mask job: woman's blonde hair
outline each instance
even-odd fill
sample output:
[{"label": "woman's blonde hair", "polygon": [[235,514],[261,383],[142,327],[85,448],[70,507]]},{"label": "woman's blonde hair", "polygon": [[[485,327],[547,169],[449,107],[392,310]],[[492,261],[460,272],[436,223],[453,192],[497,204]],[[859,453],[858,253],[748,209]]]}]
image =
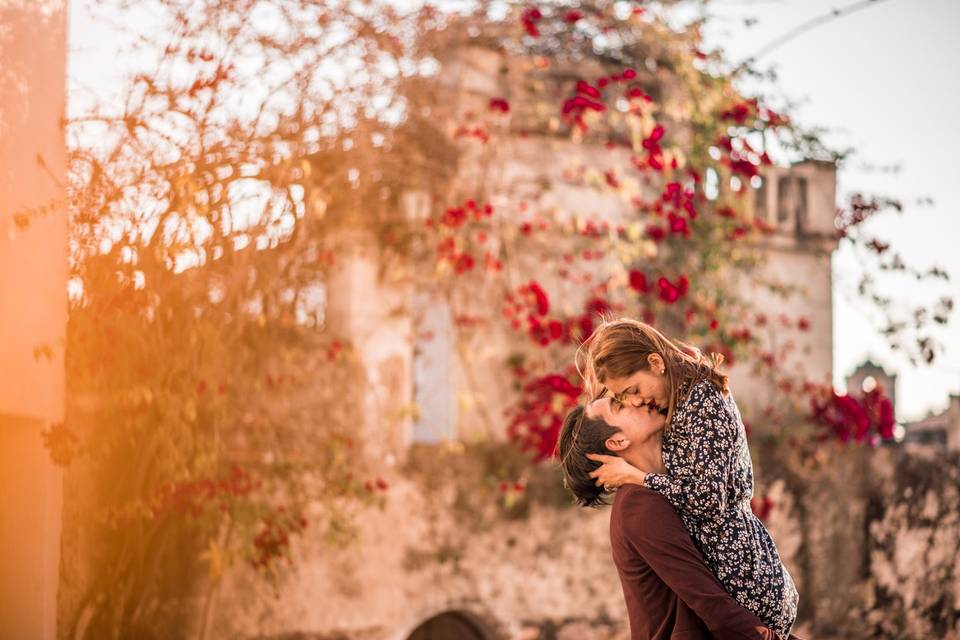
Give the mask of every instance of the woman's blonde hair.
[{"label": "woman's blonde hair", "polygon": [[652,326],[632,318],[606,319],[577,350],[575,360],[577,369],[584,381],[584,388],[591,400],[598,398],[605,392],[604,381],[613,378],[623,378],[642,370],[650,370],[649,356],[654,353],[660,355],[664,363],[664,373],[669,383],[670,392],[666,422],[668,427],[678,404],[681,386],[686,386],[688,390],[699,381],[705,379],[709,380],[725,395],[729,393],[728,376],[719,370],[724,358],[722,354],[710,353],[706,356],[697,348],[679,340],[671,340]]}]

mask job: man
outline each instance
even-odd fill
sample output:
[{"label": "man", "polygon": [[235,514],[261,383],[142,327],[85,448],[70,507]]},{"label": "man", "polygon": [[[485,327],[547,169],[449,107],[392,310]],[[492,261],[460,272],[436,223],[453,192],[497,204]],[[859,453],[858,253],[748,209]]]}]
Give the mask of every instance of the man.
[{"label": "man", "polygon": [[[706,640],[712,638],[723,640],[777,640],[777,635],[728,594],[706,565],[677,513],[660,494],[636,484],[625,484],[616,491],[611,514],[610,531],[612,554],[623,588],[633,640]],[[659,450],[659,437],[664,425],[664,417],[655,405],[635,407],[606,397],[573,409],[565,418],[559,442],[559,452],[565,485],[583,507],[604,505],[606,492],[596,484],[591,474],[600,464],[587,458],[587,454],[617,454],[636,466],[662,472]]]}]

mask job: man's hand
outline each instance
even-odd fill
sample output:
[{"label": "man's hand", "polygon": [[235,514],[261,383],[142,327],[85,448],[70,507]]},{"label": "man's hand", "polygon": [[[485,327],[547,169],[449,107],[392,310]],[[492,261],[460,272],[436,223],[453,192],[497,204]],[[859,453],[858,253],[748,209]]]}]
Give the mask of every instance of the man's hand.
[{"label": "man's hand", "polygon": [[588,475],[596,479],[595,483],[608,490],[630,482],[643,486],[646,472],[638,469],[619,456],[588,453],[587,457],[592,460],[602,462],[601,466]]}]

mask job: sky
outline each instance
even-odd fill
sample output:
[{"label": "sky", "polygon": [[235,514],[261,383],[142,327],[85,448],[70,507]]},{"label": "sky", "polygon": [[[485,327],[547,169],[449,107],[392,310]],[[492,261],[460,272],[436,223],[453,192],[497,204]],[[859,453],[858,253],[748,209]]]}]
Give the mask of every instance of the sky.
[{"label": "sky", "polygon": [[[759,66],[777,69],[776,93],[801,103],[790,113],[803,125],[827,127],[824,140],[835,148],[855,147],[857,154],[843,166],[838,176],[838,199],[855,190],[895,196],[909,203],[903,216],[888,215],[867,223],[870,233],[893,244],[908,264],[921,268],[940,266],[953,276],[951,283],[924,287],[878,273],[885,294],[906,302],[932,301],[944,294],[960,303],[960,195],[960,166],[956,155],[960,150],[960,40],[954,34],[960,23],[960,0],[882,0],[859,12],[822,24],[761,57]],[[841,389],[843,378],[867,357],[898,374],[898,419],[911,420],[946,408],[949,393],[960,394],[960,318],[935,334],[944,347],[933,364],[915,367],[888,347],[867,307],[852,294],[861,272],[852,253],[841,248],[834,256],[834,382]],[[708,9],[715,18],[706,32],[707,44],[722,46],[734,61],[745,58],[807,20],[853,4],[857,0],[713,0]],[[123,76],[125,65],[117,65],[112,53],[122,44],[110,25],[91,19],[86,0],[70,1],[69,83],[72,109],[93,95],[106,96]],[[870,170],[871,167],[900,166],[897,172]],[[930,197],[934,205],[918,206],[911,202]]]},{"label": "sky", "polygon": [[[906,263],[922,268],[938,265],[952,275],[952,281],[922,288],[902,278],[877,276],[883,292],[897,300],[920,302],[951,294],[960,309],[960,164],[956,159],[960,146],[960,41],[955,34],[960,21],[960,3],[956,0],[887,0],[813,28],[757,60],[761,67],[775,67],[778,91],[801,104],[792,113],[801,124],[828,128],[824,140],[836,148],[854,147],[858,152],[838,173],[838,199],[855,190],[897,196],[908,204],[902,216],[888,215],[868,223],[869,231],[899,250]],[[960,319],[954,317],[948,326],[935,334],[945,347],[932,365],[911,366],[907,359],[891,350],[876,328],[876,319],[853,293],[861,271],[852,253],[841,248],[834,256],[834,366],[836,386],[866,357],[898,374],[897,411],[899,420],[912,420],[947,407],[949,393],[960,394]],[[709,9],[717,19],[706,35],[708,43],[723,47],[734,60],[751,56],[804,21],[856,3],[851,0],[715,0]],[[912,202],[924,197],[932,198],[933,206],[918,206]],[[895,165],[901,168],[895,173],[870,169]],[[745,25],[744,18],[757,20],[752,26]]]}]

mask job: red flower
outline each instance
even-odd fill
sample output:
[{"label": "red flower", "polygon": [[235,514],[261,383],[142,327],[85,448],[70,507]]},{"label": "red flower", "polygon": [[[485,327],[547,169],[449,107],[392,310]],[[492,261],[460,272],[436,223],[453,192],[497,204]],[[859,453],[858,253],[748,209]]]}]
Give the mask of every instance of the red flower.
[{"label": "red flower", "polygon": [[551,339],[555,340],[559,340],[563,336],[565,332],[565,328],[563,324],[557,320],[551,320],[548,324],[549,331]]},{"label": "red flower", "polygon": [[530,7],[523,11],[520,18],[523,25],[528,34],[532,37],[539,37],[540,33],[536,24],[543,18],[541,11],[536,7]]},{"label": "red flower", "polygon": [[457,258],[455,265],[455,270],[457,274],[462,274],[473,269],[475,262],[473,257],[470,254],[464,253]]},{"label": "red flower", "polygon": [[588,83],[584,80],[580,79],[577,83],[576,88],[577,93],[581,93],[588,96],[592,98],[600,98],[600,94],[599,90]]},{"label": "red flower", "polygon": [[575,23],[583,18],[583,13],[577,10],[570,10],[565,13],[564,17],[564,21],[571,24]]},{"label": "red flower", "polygon": [[451,207],[445,211],[441,219],[441,224],[451,228],[456,228],[463,224],[467,219],[467,213],[465,207]]},{"label": "red flower", "polygon": [[[528,293],[534,297],[536,310],[539,315],[544,316],[549,312],[549,300],[546,293],[540,285],[535,281],[531,281],[525,288]],[[525,289],[521,286],[521,290]]]},{"label": "red flower", "polygon": [[650,224],[646,226],[645,232],[647,236],[651,238],[655,242],[659,242],[663,240],[665,236],[665,230],[659,226]]},{"label": "red flower", "polygon": [[649,285],[647,282],[646,275],[642,272],[638,270],[631,270],[629,273],[629,287],[640,293],[645,293],[649,291]]},{"label": "red flower", "polygon": [[748,102],[741,102],[734,105],[720,114],[721,119],[726,120],[731,120],[739,124],[744,124],[753,111],[756,105],[755,106],[755,99],[753,105]]},{"label": "red flower", "polygon": [[766,521],[775,505],[769,496],[765,495],[759,499],[755,498],[757,497],[751,498],[750,505],[753,512],[761,521]]},{"label": "red flower", "polygon": [[[526,451],[532,452],[536,461],[541,461],[549,458],[554,454],[564,414],[575,405],[582,391],[580,386],[571,382],[570,378],[575,376],[575,371],[571,366],[563,373],[550,374],[531,381],[523,386],[521,400],[507,412],[510,419],[507,429],[508,437]],[[514,485],[514,489],[519,491],[523,489]]]},{"label": "red flower", "polygon": [[681,234],[685,237],[690,237],[690,231],[686,219],[678,216],[672,212],[668,214],[669,225],[671,233],[677,234]]},{"label": "red flower", "polygon": [[509,103],[506,99],[502,98],[491,98],[489,104],[489,109],[492,111],[499,111],[503,113],[508,113],[510,109]]},{"label": "red flower", "polygon": [[659,277],[658,282],[660,299],[668,303],[674,303],[687,294],[689,282],[686,276],[680,275],[675,283],[671,283],[666,277]]},{"label": "red flower", "polygon": [[647,94],[641,89],[638,87],[631,87],[627,93],[628,98],[637,98],[649,103],[653,101],[652,97]]}]

